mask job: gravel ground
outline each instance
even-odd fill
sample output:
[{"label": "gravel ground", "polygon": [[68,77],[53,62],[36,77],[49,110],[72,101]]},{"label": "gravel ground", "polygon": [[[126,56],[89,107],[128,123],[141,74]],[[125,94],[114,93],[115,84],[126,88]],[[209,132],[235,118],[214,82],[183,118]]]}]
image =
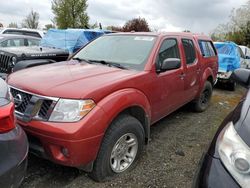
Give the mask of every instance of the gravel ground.
[{"label": "gravel ground", "polygon": [[227,114],[234,108],[246,90],[238,86],[236,91],[232,92],[217,88],[214,91],[211,104],[206,112],[200,113],[195,113],[190,110],[189,105],[185,106],[159,122],[152,126],[151,131],[151,140],[148,146],[144,150],[143,154],[138,163],[135,169],[116,178],[112,181],[104,183],[97,183],[88,178],[87,174],[74,168],[64,167],[36,157],[31,155],[29,157],[28,171],[21,188],[34,187],[40,188],[44,187],[48,188],[53,187],[79,188],[88,187],[100,188],[113,187],[152,187],[182,188],[191,187],[193,177],[200,158],[203,152],[205,152],[218,127]]}]

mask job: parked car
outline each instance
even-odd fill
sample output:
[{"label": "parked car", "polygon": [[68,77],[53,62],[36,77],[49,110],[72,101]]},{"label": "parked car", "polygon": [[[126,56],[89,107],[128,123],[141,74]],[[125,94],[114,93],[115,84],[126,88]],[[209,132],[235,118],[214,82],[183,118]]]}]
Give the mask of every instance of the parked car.
[{"label": "parked car", "polygon": [[231,77],[233,71],[241,67],[241,65],[244,65],[245,58],[243,53],[239,46],[233,42],[215,42],[214,44],[216,48],[218,53],[219,63],[219,69],[217,77],[219,82],[227,85],[229,89],[230,90],[234,91],[235,89],[236,83]]},{"label": "parked car", "polygon": [[250,49],[246,46],[241,46],[243,45],[239,46],[241,49],[246,59],[245,61],[246,63],[246,68],[250,69]]},{"label": "parked car", "polygon": [[61,61],[67,60],[69,55],[78,50],[85,45],[90,41],[110,31],[95,30],[77,29],[68,29],[64,30],[56,29],[50,29],[46,34],[41,41],[41,45],[38,47],[9,48],[0,50],[0,77],[5,78],[12,72],[27,68],[36,66],[41,65],[49,64]]},{"label": "parked car", "polygon": [[[249,175],[250,169],[250,115],[249,111],[250,105],[250,92],[248,91],[247,93],[239,103],[237,107],[227,116],[219,128],[207,152],[202,159],[200,163],[198,172],[194,181],[194,187],[201,188],[201,187],[226,188],[236,188],[240,187],[244,188],[248,188],[250,184],[250,177]],[[239,83],[248,89],[250,86],[250,70],[241,68],[235,71],[233,75],[234,79]]]},{"label": "parked car", "polygon": [[0,34],[0,49],[3,48],[8,47],[12,47],[29,46],[39,46],[40,42],[40,38],[33,37],[29,36],[16,35],[10,34]]},{"label": "parked car", "polygon": [[33,29],[21,28],[23,29],[15,28],[1,28],[0,30],[0,34],[9,34],[24,35],[36,37],[41,38],[44,36],[45,32],[40,30]]},{"label": "parked car", "polygon": [[[30,152],[62,165],[77,167],[91,173],[91,177],[97,181],[103,181],[112,176],[126,171],[132,168],[142,152],[144,145],[150,139],[150,125],[156,122],[187,103],[192,102],[194,109],[198,112],[202,112],[208,107],[218,69],[218,60],[216,51],[210,38],[202,35],[193,35],[189,33],[167,33],[163,34],[147,33],[117,33],[102,36],[86,45],[68,61],[43,66],[42,68],[36,67],[19,71],[10,75],[7,80],[14,98],[22,96],[22,102],[16,104],[16,114],[18,118],[18,122],[25,130],[28,135],[30,143]],[[200,49],[199,43],[204,43],[204,48]],[[203,55],[205,49],[209,54]]]},{"label": "parked car", "polygon": [[21,127],[15,125],[14,108],[14,104],[12,101],[8,86],[4,81],[0,79],[0,152],[0,187],[4,188],[10,187],[14,187],[12,188],[18,187],[21,183],[24,177],[26,170],[27,164],[28,142],[25,134]]}]

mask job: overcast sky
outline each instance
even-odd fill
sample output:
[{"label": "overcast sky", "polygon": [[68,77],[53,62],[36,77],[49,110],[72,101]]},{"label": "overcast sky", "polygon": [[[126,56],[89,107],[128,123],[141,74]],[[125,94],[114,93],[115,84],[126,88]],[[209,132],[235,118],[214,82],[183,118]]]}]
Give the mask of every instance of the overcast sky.
[{"label": "overcast sky", "polygon": [[[227,22],[229,18],[230,13],[233,8],[237,8],[246,3],[248,0],[88,0],[88,7],[87,11],[90,18],[90,23],[101,22],[103,26],[114,25],[118,25],[122,26],[127,20],[140,16],[146,18],[152,30],[153,29],[167,31],[181,31],[185,29],[190,30],[193,32],[208,33],[214,29],[218,24]],[[32,9],[40,13],[40,28],[44,27],[45,24],[49,24],[53,18],[53,15],[51,9],[51,0],[2,0],[0,8],[0,22],[7,26],[11,22],[15,22],[19,24],[30,11]]]}]

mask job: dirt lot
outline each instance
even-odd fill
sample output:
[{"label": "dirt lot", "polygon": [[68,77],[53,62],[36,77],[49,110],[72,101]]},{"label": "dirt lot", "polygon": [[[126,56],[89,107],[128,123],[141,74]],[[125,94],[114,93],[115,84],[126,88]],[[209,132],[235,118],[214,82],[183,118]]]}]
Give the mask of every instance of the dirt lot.
[{"label": "dirt lot", "polygon": [[[87,174],[76,169],[60,166],[34,156],[29,157],[28,173],[21,187],[44,187],[48,188],[53,187],[68,187],[72,188],[85,187],[94,187],[98,188],[109,187],[157,187],[180,188],[191,187],[193,176],[197,165],[202,154],[206,149],[210,142],[217,128],[226,115],[229,113],[238,102],[245,90],[239,86],[236,91],[232,92],[221,89],[215,89],[212,99],[212,103],[207,111],[203,113],[194,113],[186,106],[155,124],[152,128],[150,144],[145,148],[144,152],[135,169],[110,182],[102,183],[96,183],[86,176]],[[184,152],[185,156],[177,155],[176,150],[180,153]]]}]

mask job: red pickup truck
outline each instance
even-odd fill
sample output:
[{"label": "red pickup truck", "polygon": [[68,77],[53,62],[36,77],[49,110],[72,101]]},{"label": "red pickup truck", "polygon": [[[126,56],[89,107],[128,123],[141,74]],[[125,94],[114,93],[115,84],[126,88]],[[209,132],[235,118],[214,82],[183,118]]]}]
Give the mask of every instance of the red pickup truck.
[{"label": "red pickup truck", "polygon": [[103,181],[112,176],[126,171],[134,166],[150,136],[150,125],[156,122],[187,103],[192,102],[194,109],[199,112],[204,111],[208,106],[216,76],[218,68],[218,60],[216,51],[210,38],[202,35],[195,35],[188,33],[116,33],[103,36],[93,41],[72,56],[68,61],[21,70],[9,76],[7,80],[15,101],[18,122],[25,130],[29,139],[31,152],[60,164],[79,168],[89,172],[92,178],[98,181]]}]

